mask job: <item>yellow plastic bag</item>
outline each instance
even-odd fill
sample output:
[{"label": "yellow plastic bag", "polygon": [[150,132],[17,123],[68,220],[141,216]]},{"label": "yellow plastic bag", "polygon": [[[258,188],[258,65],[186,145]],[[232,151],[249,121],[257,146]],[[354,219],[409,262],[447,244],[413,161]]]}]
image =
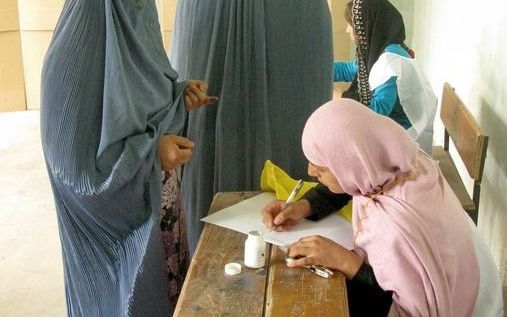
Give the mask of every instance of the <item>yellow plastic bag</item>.
[{"label": "yellow plastic bag", "polygon": [[[267,192],[274,192],[278,200],[286,200],[298,181],[289,176],[286,172],[269,160],[267,160],[264,165],[261,175],[261,182],[260,186],[262,191]],[[348,202],[350,203],[336,213],[351,222],[352,206],[352,202]],[[303,186],[294,201],[298,200],[307,192],[319,183],[313,182],[304,182]]]}]

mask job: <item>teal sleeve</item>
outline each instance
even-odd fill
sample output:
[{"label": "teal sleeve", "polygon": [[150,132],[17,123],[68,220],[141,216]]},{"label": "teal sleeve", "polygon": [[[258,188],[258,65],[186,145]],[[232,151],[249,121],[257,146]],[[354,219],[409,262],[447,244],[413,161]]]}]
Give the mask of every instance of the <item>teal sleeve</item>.
[{"label": "teal sleeve", "polygon": [[386,47],[384,51],[387,52],[391,53],[396,54],[403,57],[410,58],[410,54],[402,47],[398,44],[391,44],[387,46]]},{"label": "teal sleeve", "polygon": [[334,62],[334,81],[337,82],[349,82],[353,81],[357,73],[357,63],[354,61],[350,62]]},{"label": "teal sleeve", "polygon": [[388,81],[381,85],[376,88],[373,92],[372,99],[370,104],[370,108],[375,112],[382,115],[389,116],[391,113],[395,105],[398,98],[397,88],[396,81],[397,77],[393,76]]}]

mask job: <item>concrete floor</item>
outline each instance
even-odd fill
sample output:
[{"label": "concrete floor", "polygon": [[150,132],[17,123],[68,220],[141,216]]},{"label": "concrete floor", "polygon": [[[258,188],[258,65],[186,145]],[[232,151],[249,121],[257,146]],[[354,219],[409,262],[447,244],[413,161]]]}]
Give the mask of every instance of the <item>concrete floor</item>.
[{"label": "concrete floor", "polygon": [[0,316],[22,317],[57,317],[66,315],[61,253],[58,229],[51,190],[44,163],[40,140],[38,111],[27,111],[24,112],[0,113],[0,216],[2,220],[0,224]]}]

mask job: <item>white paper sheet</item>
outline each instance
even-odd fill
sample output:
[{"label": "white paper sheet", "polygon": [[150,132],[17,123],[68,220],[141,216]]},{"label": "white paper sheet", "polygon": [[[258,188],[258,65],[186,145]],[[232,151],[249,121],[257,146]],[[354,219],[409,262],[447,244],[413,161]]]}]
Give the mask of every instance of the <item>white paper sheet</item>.
[{"label": "white paper sheet", "polygon": [[263,193],[248,199],[237,204],[219,211],[200,220],[246,234],[251,230],[261,231],[266,241],[279,246],[292,244],[301,238],[314,235],[320,235],[336,242],[349,249],[353,248],[353,236],[351,224],[343,218],[337,215],[333,214],[321,220],[315,222],[304,219],[297,225],[286,232],[271,232],[262,222],[261,212],[264,206],[276,198],[273,193]]}]

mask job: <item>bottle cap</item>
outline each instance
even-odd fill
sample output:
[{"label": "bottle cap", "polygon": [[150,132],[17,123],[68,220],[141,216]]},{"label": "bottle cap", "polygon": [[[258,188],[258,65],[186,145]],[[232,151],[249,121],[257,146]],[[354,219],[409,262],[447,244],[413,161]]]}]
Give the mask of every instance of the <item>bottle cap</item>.
[{"label": "bottle cap", "polygon": [[225,274],[230,275],[236,275],[240,273],[241,273],[241,265],[238,263],[229,263],[225,265]]}]

